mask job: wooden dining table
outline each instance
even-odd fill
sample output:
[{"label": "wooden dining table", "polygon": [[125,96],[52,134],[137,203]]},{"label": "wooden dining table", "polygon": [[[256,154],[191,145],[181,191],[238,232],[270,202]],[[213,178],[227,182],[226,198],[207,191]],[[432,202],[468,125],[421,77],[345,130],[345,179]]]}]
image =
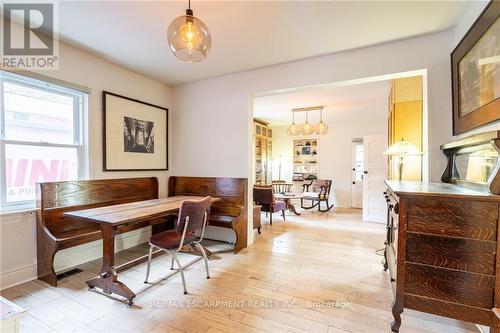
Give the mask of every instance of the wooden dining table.
[{"label": "wooden dining table", "polygon": [[284,201],[285,203],[286,209],[296,215],[301,215],[296,209],[295,207],[291,202],[292,199],[301,199],[305,197],[301,194],[289,193],[275,193],[274,196],[276,200]]},{"label": "wooden dining table", "polygon": [[[90,223],[99,223],[103,240],[103,248],[102,267],[99,276],[85,282],[90,289],[98,288],[107,294],[116,294],[125,297],[128,301],[129,306],[133,304],[133,300],[137,295],[123,283],[118,280],[118,272],[147,259],[147,254],[141,257],[115,267],[115,237],[118,227],[130,224],[143,222],[165,217],[178,213],[183,201],[188,200],[200,200],[204,197],[196,196],[173,196],[165,198],[140,201],[135,202],[67,212],[64,215],[79,219],[84,220]],[[212,198],[212,203],[221,199],[218,198]],[[155,256],[162,252],[159,250],[154,253]]]}]

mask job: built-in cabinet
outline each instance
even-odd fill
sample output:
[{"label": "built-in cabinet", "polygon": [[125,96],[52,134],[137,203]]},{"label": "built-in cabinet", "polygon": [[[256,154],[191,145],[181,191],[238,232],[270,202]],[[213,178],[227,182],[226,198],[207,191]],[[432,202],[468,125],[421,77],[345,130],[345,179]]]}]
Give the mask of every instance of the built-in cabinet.
[{"label": "built-in cabinet", "polygon": [[271,184],[272,180],[272,131],[265,122],[258,121],[254,120],[254,130],[255,158],[255,185],[267,185]]},{"label": "built-in cabinet", "polygon": [[318,143],[317,139],[308,138],[306,139],[297,139],[293,140],[293,162],[294,180],[303,180],[310,176],[317,176],[318,170]]},{"label": "built-in cabinet", "polygon": [[[414,144],[421,152],[423,147],[423,101],[422,76],[397,79],[392,81],[389,97],[388,114],[388,128],[389,132],[388,139],[389,146],[403,139]],[[402,180],[422,181],[422,156],[409,156],[405,157],[403,175]],[[389,179],[398,179],[398,169],[396,166],[396,158],[393,156],[389,156]]]}]

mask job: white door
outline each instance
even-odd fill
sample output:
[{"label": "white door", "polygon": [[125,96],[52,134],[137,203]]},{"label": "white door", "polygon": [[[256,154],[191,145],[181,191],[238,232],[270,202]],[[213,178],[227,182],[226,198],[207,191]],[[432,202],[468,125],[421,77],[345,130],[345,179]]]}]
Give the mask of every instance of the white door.
[{"label": "white door", "polygon": [[356,142],[352,142],[352,175],[351,179],[352,183],[351,188],[351,207],[356,208],[362,208],[363,202],[363,189],[364,153],[364,146],[362,141],[358,141]]},{"label": "white door", "polygon": [[388,161],[387,156],[382,153],[387,149],[387,135],[376,135],[374,136],[367,136],[363,138],[364,148],[364,161],[363,184],[363,220],[366,221],[385,223],[386,215],[386,203],[383,194],[385,187],[384,181],[387,176]]}]

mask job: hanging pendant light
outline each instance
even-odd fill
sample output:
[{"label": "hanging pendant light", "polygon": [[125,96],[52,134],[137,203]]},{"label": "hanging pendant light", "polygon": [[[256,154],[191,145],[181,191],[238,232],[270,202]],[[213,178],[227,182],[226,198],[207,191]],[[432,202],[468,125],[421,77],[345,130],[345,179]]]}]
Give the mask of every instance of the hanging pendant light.
[{"label": "hanging pendant light", "polygon": [[190,8],[190,0],[188,1],[188,9],[186,9],[186,15],[179,16],[173,20],[168,28],[167,34],[169,45],[175,56],[181,60],[191,62],[198,62],[205,59],[211,47],[211,35],[206,25],[199,19],[193,15],[193,12]]},{"label": "hanging pendant light", "polygon": [[300,132],[300,128],[295,124],[294,119],[294,112],[292,112],[292,116],[293,120],[292,119],[292,124],[288,127],[287,132],[288,135],[295,136],[299,134]]},{"label": "hanging pendant light", "polygon": [[320,124],[319,122],[316,126],[316,133],[320,135],[321,134],[326,134],[328,130],[328,126],[327,124],[323,122],[322,116],[323,108],[321,108],[320,111]]},{"label": "hanging pendant light", "polygon": [[306,121],[302,128],[302,134],[308,136],[308,135],[312,135],[314,132],[314,128],[308,121],[308,112],[306,112]]}]

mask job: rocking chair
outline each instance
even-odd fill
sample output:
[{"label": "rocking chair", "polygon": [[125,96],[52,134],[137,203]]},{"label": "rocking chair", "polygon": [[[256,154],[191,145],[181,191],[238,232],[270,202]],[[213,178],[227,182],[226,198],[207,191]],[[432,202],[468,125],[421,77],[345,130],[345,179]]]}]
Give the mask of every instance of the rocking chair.
[{"label": "rocking chair", "polygon": [[[329,196],[331,188],[332,182],[331,180],[313,179],[311,183],[302,185],[303,189],[301,203],[301,207],[304,209],[311,209],[318,206],[318,212],[328,212],[334,205],[329,205]],[[311,206],[304,206],[304,200],[308,200],[311,201]],[[326,210],[321,210],[321,202],[326,202]]]}]

